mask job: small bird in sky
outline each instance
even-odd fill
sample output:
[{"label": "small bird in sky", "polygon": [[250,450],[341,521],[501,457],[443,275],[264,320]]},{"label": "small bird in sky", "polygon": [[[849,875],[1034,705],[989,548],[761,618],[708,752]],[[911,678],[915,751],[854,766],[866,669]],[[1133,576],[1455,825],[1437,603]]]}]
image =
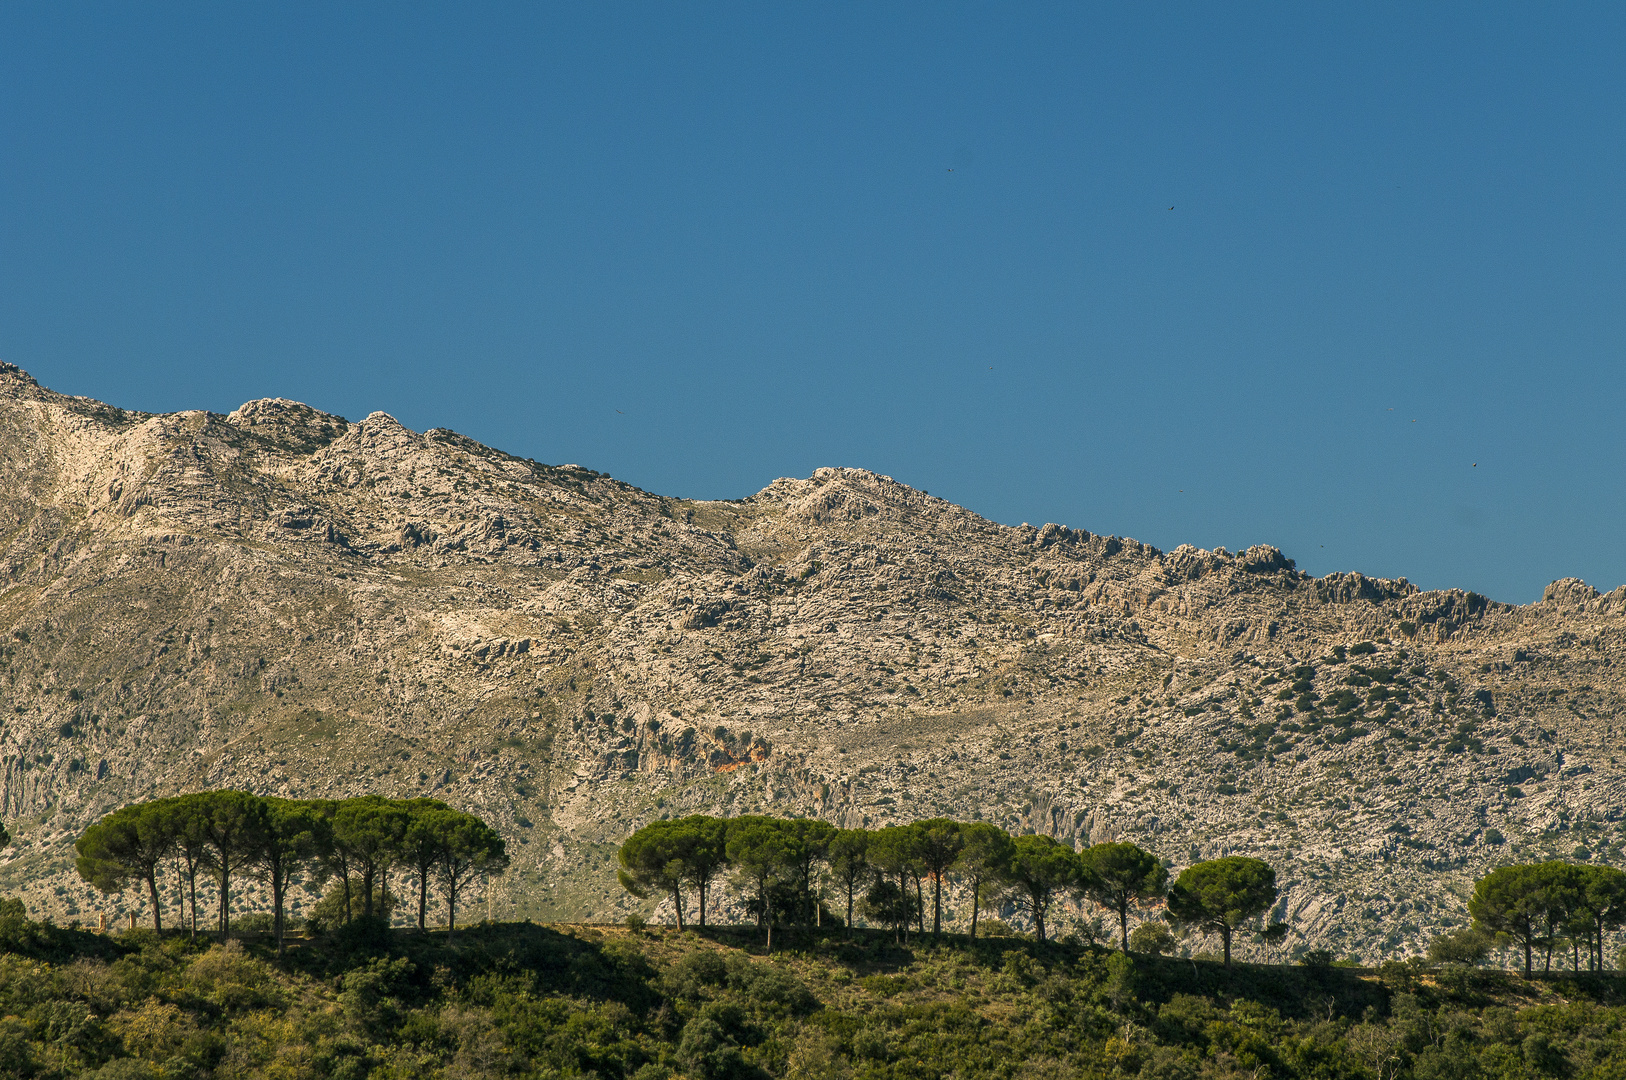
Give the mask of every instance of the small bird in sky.
[{"label": "small bird in sky", "polygon": [[950,172],[951,172],[955,171],[951,168],[949,168],[945,171]]},{"label": "small bird in sky", "polygon": [[1393,411],[1395,410],[1391,407],[1390,407],[1385,410],[1387,411]]},{"label": "small bird in sky", "polygon": [[1168,208],[1171,211],[1175,209],[1174,205]]},{"label": "small bird in sky", "polygon": [[623,415],[625,414],[621,411],[623,410],[614,410],[618,413],[617,414]]},{"label": "small bird in sky", "polygon": [[1477,463],[1473,463],[1472,467],[1477,467]]}]

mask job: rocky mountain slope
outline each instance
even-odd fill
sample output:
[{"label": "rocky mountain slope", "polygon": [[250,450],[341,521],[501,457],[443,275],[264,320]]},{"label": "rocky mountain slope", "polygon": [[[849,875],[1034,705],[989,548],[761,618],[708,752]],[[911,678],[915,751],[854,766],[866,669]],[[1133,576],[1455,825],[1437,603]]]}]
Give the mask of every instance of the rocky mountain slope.
[{"label": "rocky mountain slope", "polygon": [[874,824],[946,813],[1086,842],[1131,838],[1178,865],[1223,853],[1256,853],[1279,866],[1291,950],[1320,945],[1369,957],[1403,953],[1462,918],[1461,896],[1486,865],[1552,854],[1620,862],[1626,796],[1616,719],[1625,687],[1626,587],[1601,595],[1578,580],[1559,581],[1527,608],[1350,573],[1311,579],[1273,548],[1170,551],[1059,526],[1007,528],[879,474],[831,467],[733,502],[695,502],[649,494],[586,468],[518,459],[443,429],[414,433],[381,412],[354,423],[287,400],[256,400],[229,414],[145,415],[51,392],[9,364],[0,373],[0,807],[18,842],[0,855],[0,887],[65,920],[120,908],[76,881],[70,843],[83,824],[124,801],[215,785],[286,795],[431,794],[484,815],[508,836],[516,865],[490,898],[498,917],[611,918],[631,910],[609,867],[627,830],[662,814],[763,810]]}]

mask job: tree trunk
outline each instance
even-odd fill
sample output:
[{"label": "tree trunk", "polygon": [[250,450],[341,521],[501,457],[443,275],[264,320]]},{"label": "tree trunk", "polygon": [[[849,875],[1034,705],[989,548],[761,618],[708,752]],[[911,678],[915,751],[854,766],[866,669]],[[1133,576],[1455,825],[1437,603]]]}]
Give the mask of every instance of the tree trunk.
[{"label": "tree trunk", "polygon": [[854,900],[855,888],[856,883],[855,879],[849,879],[847,883],[846,927],[845,932],[845,937],[851,940],[853,928]]},{"label": "tree trunk", "polygon": [[706,910],[707,888],[709,881],[709,876],[702,876],[698,882],[699,900],[699,926],[703,929],[706,925]]},{"label": "tree trunk", "polygon": [[672,893],[677,920],[678,930],[683,931],[685,927],[684,923],[683,900],[680,887],[674,886]]},{"label": "tree trunk", "polygon": [[972,880],[972,891],[973,909],[971,925],[971,939],[975,940],[977,935],[978,917],[980,909],[980,876],[974,876]]},{"label": "tree trunk", "polygon": [[161,934],[162,930],[161,921],[161,912],[156,884],[156,869],[148,873],[146,879],[149,886],[150,895],[153,906],[154,928],[155,932]]},{"label": "tree trunk", "polygon": [[220,872],[220,887],[218,927],[224,941],[229,935],[229,886],[230,870],[228,860],[223,857]]},{"label": "tree trunk", "polygon": [[939,872],[933,876],[934,884],[934,921],[933,932],[935,938],[941,935],[941,900],[942,876]]},{"label": "tree trunk", "polygon": [[189,859],[187,872],[188,894],[190,909],[190,928],[191,938],[195,943],[197,935],[196,865]]},{"label": "tree trunk", "polygon": [[1224,966],[1228,969],[1231,965],[1231,928],[1228,926],[1222,926],[1221,931],[1223,946],[1223,952]]},{"label": "tree trunk", "polygon": [[275,867],[272,873],[273,900],[274,910],[274,928],[277,950],[277,954],[280,960],[284,955],[284,890],[283,875],[281,867]]},{"label": "tree trunk", "polygon": [[426,934],[427,883],[427,871],[420,867],[419,880],[418,928],[421,934]]},{"label": "tree trunk", "polygon": [[899,944],[907,943],[909,922],[907,914],[907,872],[900,869],[899,876],[899,884],[902,903],[902,909],[900,913],[903,917],[900,924],[901,929],[898,933]]},{"label": "tree trunk", "polygon": [[1127,937],[1127,904],[1119,907],[1121,942],[1121,946],[1123,954],[1128,956]]},{"label": "tree trunk", "polygon": [[180,911],[180,917],[183,928],[186,922],[186,877],[182,862],[178,858],[177,865],[178,904]]}]

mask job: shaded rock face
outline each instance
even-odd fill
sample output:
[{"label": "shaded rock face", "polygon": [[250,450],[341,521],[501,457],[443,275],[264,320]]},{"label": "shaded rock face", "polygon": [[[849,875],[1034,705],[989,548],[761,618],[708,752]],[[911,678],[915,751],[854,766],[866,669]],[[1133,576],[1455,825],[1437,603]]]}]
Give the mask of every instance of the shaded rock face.
[{"label": "shaded rock face", "polygon": [[0,887],[65,920],[139,902],[93,896],[72,874],[70,842],[84,824],[122,802],[215,785],[286,795],[431,794],[486,816],[506,834],[516,863],[493,902],[499,915],[610,919],[629,910],[605,858],[626,832],[660,815],[769,811],[871,825],[937,815],[985,819],[1081,844],[1131,838],[1178,866],[1224,853],[1256,853],[1278,866],[1295,947],[1399,955],[1463,919],[1461,893],[1485,867],[1512,858],[1619,859],[1626,797],[1618,755],[1626,597],[1565,580],[1528,608],[1351,573],[1312,580],[1275,548],[1166,551],[1061,525],[1008,528],[871,471],[828,467],[733,502],[694,502],[648,494],[589,469],[518,459],[443,429],[415,433],[381,412],[356,423],[280,398],[251,402],[230,414],[145,415],[52,393],[9,365],[0,377],[0,810],[19,842],[0,855]]}]

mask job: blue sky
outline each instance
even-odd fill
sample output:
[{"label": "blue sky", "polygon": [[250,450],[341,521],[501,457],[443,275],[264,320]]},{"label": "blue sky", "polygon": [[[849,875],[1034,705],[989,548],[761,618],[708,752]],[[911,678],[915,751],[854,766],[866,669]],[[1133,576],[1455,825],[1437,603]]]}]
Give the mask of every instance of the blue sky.
[{"label": "blue sky", "polygon": [[443,425],[525,457],[581,463],[666,495],[731,498],[829,463],[873,468],[1007,523],[1056,521],[1171,547],[1275,543],[1312,573],[1351,569],[1528,603],[1553,579],[1574,574],[1605,590],[1626,581],[1623,402],[1626,391],[1626,8],[1619,5],[672,5],[8,4],[0,16],[0,354],[56,389],[146,410],[229,409],[255,396],[290,396],[355,419],[380,408],[418,429]]}]

